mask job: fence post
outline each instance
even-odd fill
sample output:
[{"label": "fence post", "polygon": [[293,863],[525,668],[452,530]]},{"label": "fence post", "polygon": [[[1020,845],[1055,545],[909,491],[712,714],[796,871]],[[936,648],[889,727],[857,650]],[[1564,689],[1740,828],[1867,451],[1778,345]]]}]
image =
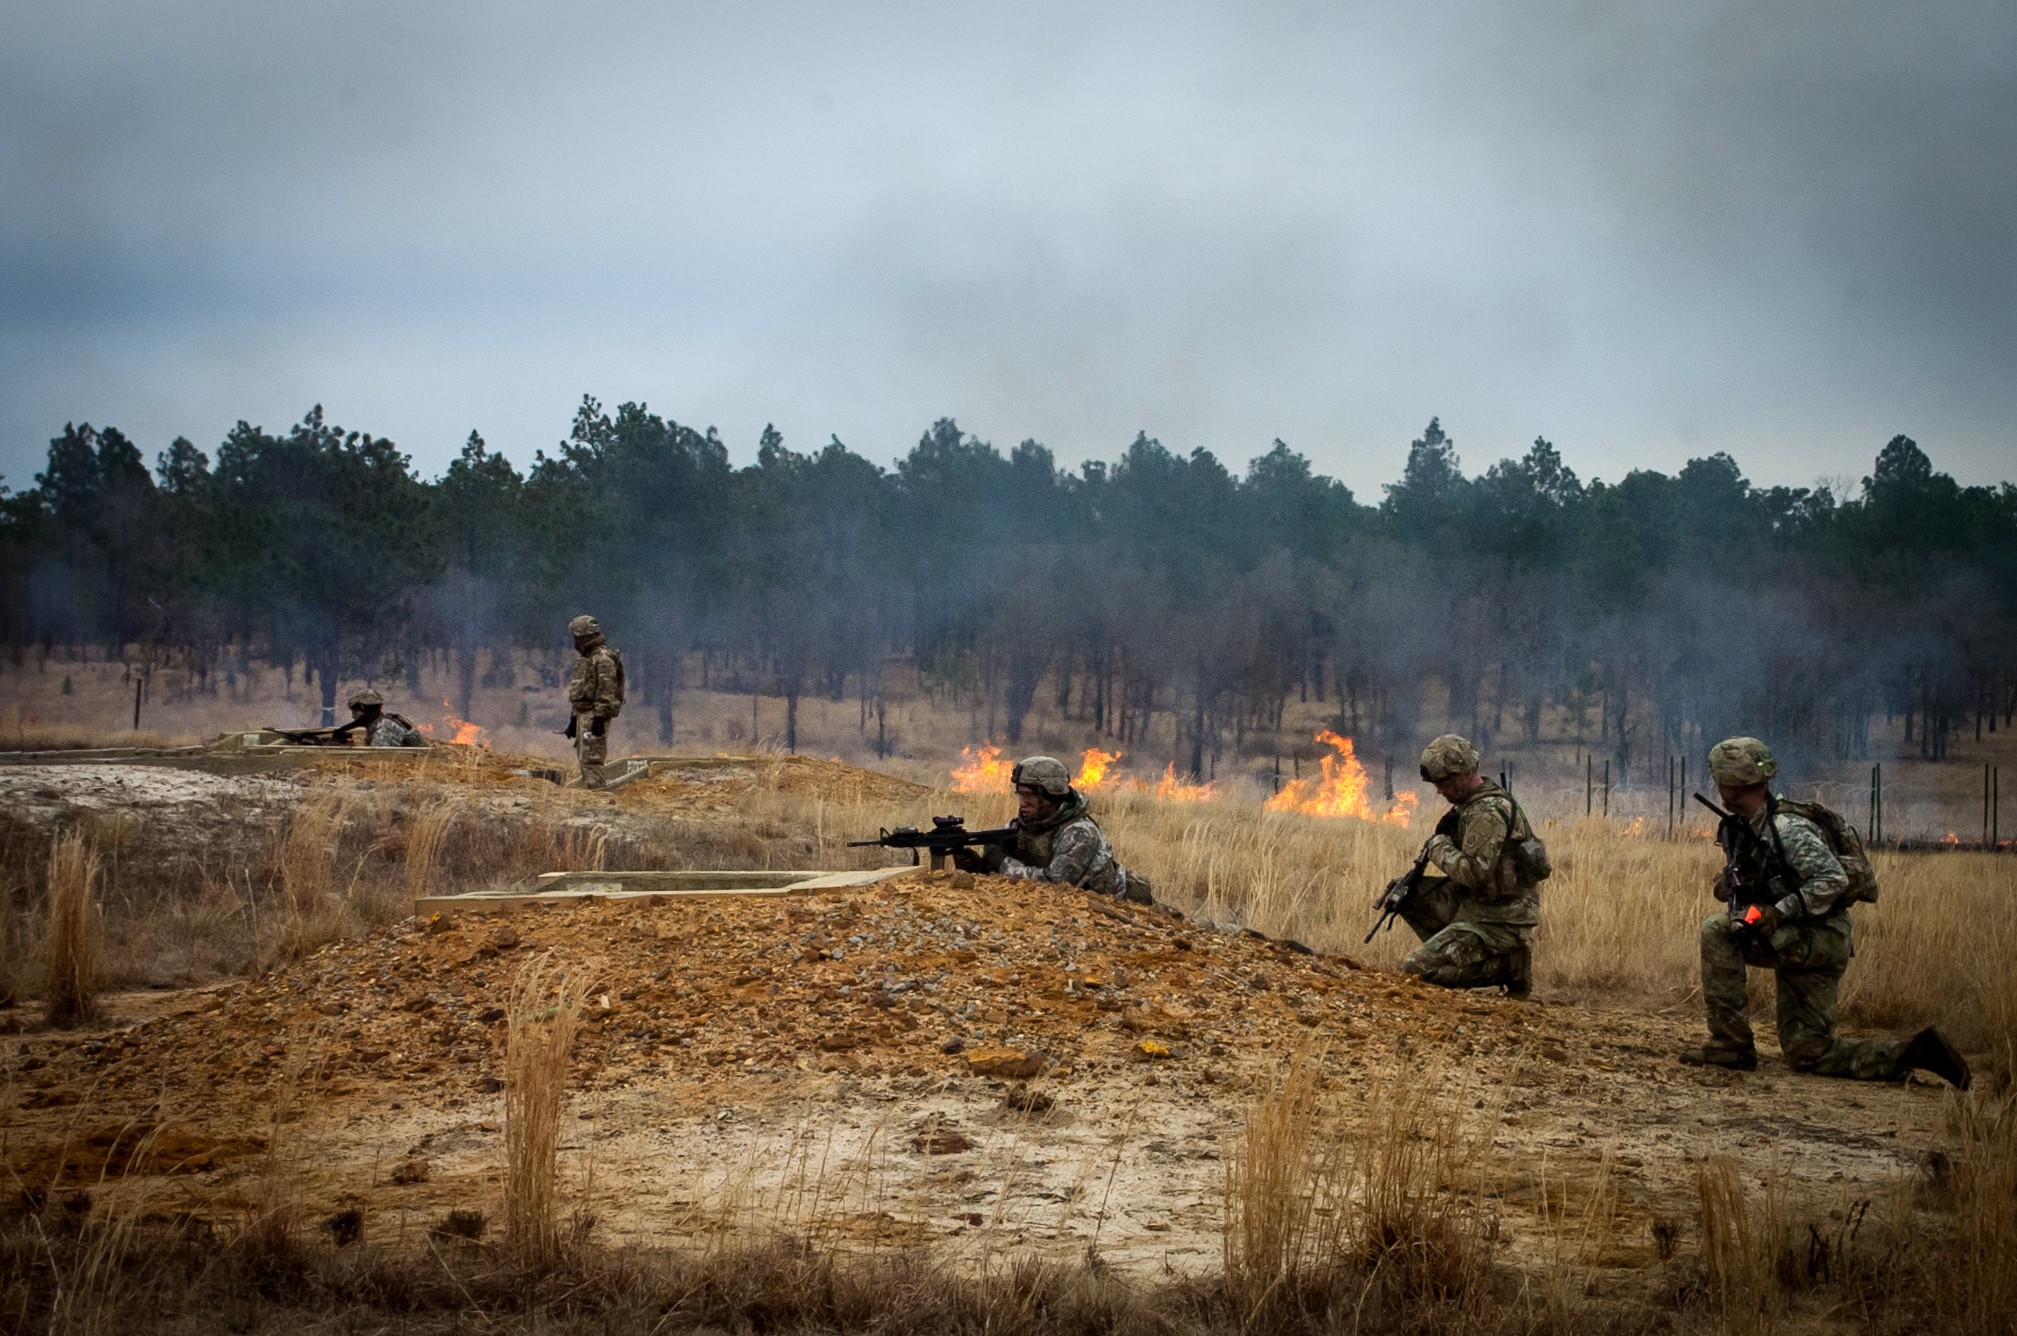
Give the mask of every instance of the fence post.
[{"label": "fence post", "polygon": [[1611,782],[1610,773],[1611,765],[1610,758],[1607,757],[1603,771],[1603,815],[1608,818],[1609,799],[1611,792]]},{"label": "fence post", "polygon": [[1876,769],[1876,794],[1869,808],[1876,812],[1876,823],[1878,823],[1878,844],[1884,844],[1884,763],[1879,760]]},{"label": "fence post", "polygon": [[1594,778],[1594,760],[1592,755],[1586,753],[1586,807],[1585,811],[1586,817],[1590,816],[1593,810]]},{"label": "fence post", "polygon": [[1674,834],[1675,812],[1675,795],[1674,791],[1675,771],[1675,758],[1670,753],[1667,758],[1667,838],[1672,839]]}]

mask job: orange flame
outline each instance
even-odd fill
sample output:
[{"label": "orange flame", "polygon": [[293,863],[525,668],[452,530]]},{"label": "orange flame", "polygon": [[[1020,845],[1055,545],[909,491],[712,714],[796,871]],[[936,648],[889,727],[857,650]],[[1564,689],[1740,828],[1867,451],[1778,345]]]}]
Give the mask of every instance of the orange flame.
[{"label": "orange flame", "polygon": [[458,717],[454,714],[451,702],[444,700],[445,724],[454,731],[448,741],[455,745],[477,746],[488,749],[490,745],[486,730],[472,722]]},{"label": "orange flame", "polygon": [[1333,748],[1335,754],[1320,757],[1320,776],[1292,780],[1264,804],[1267,809],[1327,817],[1349,816],[1403,826],[1409,824],[1418,801],[1416,794],[1406,791],[1396,793],[1392,807],[1384,813],[1375,813],[1369,799],[1369,784],[1365,768],[1356,755],[1354,742],[1327,729],[1316,734],[1315,740]]},{"label": "orange flame", "polygon": [[1007,787],[1013,765],[1002,758],[1001,749],[985,741],[979,748],[961,747],[961,755],[966,763],[951,770],[952,791],[956,793],[965,794],[999,793]]},{"label": "orange flame", "polygon": [[1173,761],[1166,766],[1165,774],[1154,788],[1154,796],[1160,800],[1177,803],[1190,803],[1208,801],[1214,797],[1215,783],[1195,784],[1176,778]]},{"label": "orange flame", "polygon": [[1959,846],[1961,842],[1960,838],[1955,831],[1950,831],[1945,834],[1940,842],[1944,844],[1955,846]]},{"label": "orange flame", "polygon": [[1083,791],[1096,788],[1108,782],[1108,771],[1125,753],[1107,752],[1095,747],[1084,750],[1080,771],[1073,781],[1075,787]]}]

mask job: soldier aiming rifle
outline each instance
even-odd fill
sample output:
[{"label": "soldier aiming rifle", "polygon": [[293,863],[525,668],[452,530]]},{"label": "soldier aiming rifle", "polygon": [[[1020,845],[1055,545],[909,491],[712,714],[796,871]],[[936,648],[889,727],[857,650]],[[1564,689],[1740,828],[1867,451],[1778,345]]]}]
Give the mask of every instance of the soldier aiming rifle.
[{"label": "soldier aiming rifle", "polygon": [[295,744],[315,746],[354,746],[352,734],[362,733],[364,745],[376,747],[425,747],[428,743],[416,726],[402,715],[384,710],[382,696],[373,689],[364,688],[352,693],[347,703],[352,715],[349,722],[323,728],[297,730],[269,729]]}]

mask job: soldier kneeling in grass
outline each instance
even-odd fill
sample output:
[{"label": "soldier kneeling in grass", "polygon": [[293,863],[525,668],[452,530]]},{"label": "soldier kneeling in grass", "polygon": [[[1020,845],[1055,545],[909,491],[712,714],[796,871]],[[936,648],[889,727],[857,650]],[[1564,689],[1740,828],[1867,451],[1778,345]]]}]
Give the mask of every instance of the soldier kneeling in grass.
[{"label": "soldier kneeling in grass", "polygon": [[1071,784],[1070,772],[1060,760],[1047,756],[1032,756],[1016,764],[1010,776],[1018,800],[1017,837],[1012,846],[987,845],[979,854],[964,849],[954,852],[955,865],[967,871],[988,872],[1012,878],[1074,885],[1101,894],[1139,904],[1153,903],[1148,879],[1128,870],[1115,859],[1111,843],[1091,815],[1085,798]]},{"label": "soldier kneeling in grass", "polygon": [[1701,972],[1710,1042],[1679,1055],[1684,1064],[1752,1071],[1758,1064],[1748,1011],[1747,966],[1775,972],[1778,1038],[1786,1061],[1796,1071],[1861,1080],[1902,1081],[1911,1070],[1928,1071],[1965,1090],[1972,1080],[1968,1063],[1933,1026],[1906,1040],[1849,1040],[1835,1035],[1837,990],[1852,954],[1849,907],[1858,900],[1876,900],[1877,884],[1854,828],[1824,806],[1787,800],[1769,790],[1778,765],[1767,747],[1756,738],[1738,737],[1719,742],[1709,753],[1708,766],[1726,808],[1717,836],[1727,861],[1714,882],[1715,894],[1730,907],[1704,921],[1700,935]]},{"label": "soldier kneeling in grass", "polygon": [[1421,754],[1420,773],[1451,806],[1422,851],[1420,866],[1435,865],[1444,875],[1421,878],[1396,910],[1422,942],[1403,964],[1403,971],[1451,989],[1502,986],[1511,997],[1527,997],[1531,990],[1530,936],[1539,919],[1539,883],[1550,874],[1544,850],[1512,795],[1479,774],[1480,753],[1461,735],[1447,734],[1434,739]]}]

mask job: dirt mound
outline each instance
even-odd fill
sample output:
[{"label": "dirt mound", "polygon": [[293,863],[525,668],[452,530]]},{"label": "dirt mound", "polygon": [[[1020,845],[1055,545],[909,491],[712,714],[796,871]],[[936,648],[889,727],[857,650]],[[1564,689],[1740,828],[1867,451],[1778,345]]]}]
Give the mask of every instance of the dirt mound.
[{"label": "dirt mound", "polygon": [[900,805],[931,791],[906,780],[832,760],[792,755],[674,759],[653,764],[653,773],[618,790],[625,803],[706,812],[728,811],[762,790],[815,796],[832,803]]},{"label": "dirt mound", "polygon": [[1420,1044],[1499,1024],[1518,1029],[1518,1007],[1437,993],[1256,935],[1203,928],[1164,913],[1119,907],[1077,891],[983,877],[918,873],[861,891],[780,898],[591,902],[502,916],[418,921],[370,940],[343,943],[210,999],[208,1010],[139,1026],[98,1049],[55,1053],[30,1088],[95,1086],[99,1102],[123,1090],[162,1096],[168,1109],[264,1102],[297,1083],[335,1095],[384,1085],[421,1099],[456,1101],[498,1089],[507,993],[521,961],[543,951],[592,977],[588,1020],[578,1044],[575,1082],[593,1089],[675,1071],[682,1100],[748,1103],[750,1074],[841,1071],[866,1076],[965,1074],[1023,1077],[1109,1063],[1175,1063],[1207,1070],[1223,1054],[1328,1039],[1383,1050],[1403,1030]]}]

